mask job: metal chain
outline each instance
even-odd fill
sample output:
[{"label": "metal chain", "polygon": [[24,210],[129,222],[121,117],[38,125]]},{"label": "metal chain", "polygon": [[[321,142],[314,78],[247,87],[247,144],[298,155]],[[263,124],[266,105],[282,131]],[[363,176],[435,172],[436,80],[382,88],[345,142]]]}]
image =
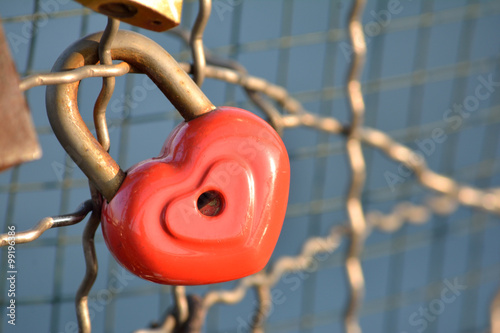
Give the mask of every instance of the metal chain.
[{"label": "metal chain", "polygon": [[360,77],[365,60],[366,48],[363,29],[361,22],[365,0],[355,0],[352,7],[348,25],[349,36],[353,47],[353,55],[347,81],[347,94],[352,113],[351,125],[346,140],[346,150],[352,172],[350,188],[347,193],[346,206],[349,219],[349,245],[345,262],[347,277],[349,282],[350,296],[346,310],[344,321],[346,333],[360,333],[361,329],[358,320],[358,314],[361,307],[364,293],[364,276],[360,256],[363,250],[366,233],[366,223],[361,200],[361,196],[366,176],[366,168],[363,154],[360,135],[365,110],[365,106],[361,88]]},{"label": "metal chain", "polygon": [[[218,58],[204,50],[202,41],[203,31],[209,16],[211,4],[209,0],[200,0],[200,10],[191,34],[179,29],[173,31],[192,47],[193,64],[181,63],[182,68],[192,74],[196,83],[201,86],[205,77],[212,78],[238,85],[245,89],[248,96],[268,117],[271,124],[281,133],[283,129],[304,126],[329,133],[346,136],[347,153],[352,172],[351,184],[346,197],[348,221],[333,227],[326,236],[307,239],[297,257],[281,257],[268,269],[240,280],[234,289],[209,291],[202,298],[187,295],[183,286],[173,288],[174,310],[168,313],[160,327],[141,330],[136,332],[198,332],[210,308],[217,303],[233,304],[242,300],[250,288],[256,292],[258,303],[253,318],[252,329],[254,333],[264,332],[265,319],[269,312],[271,289],[286,273],[307,270],[311,272],[318,268],[316,264],[320,255],[333,253],[345,239],[349,242],[345,264],[349,283],[350,295],[344,319],[346,332],[361,332],[358,321],[358,315],[364,292],[364,280],[360,257],[366,237],[375,229],[393,233],[407,223],[419,224],[428,221],[432,214],[448,215],[454,212],[460,204],[500,215],[500,189],[495,188],[486,190],[459,184],[450,178],[430,170],[423,159],[409,148],[395,141],[387,134],[379,130],[362,126],[365,109],[361,84],[359,80],[366,51],[361,22],[365,0],[355,0],[349,17],[348,30],[353,49],[353,57],[347,81],[347,94],[352,112],[351,123],[345,126],[333,117],[320,117],[309,112],[283,88],[248,74],[244,67],[234,61]],[[443,195],[430,198],[420,205],[404,202],[397,204],[388,215],[378,211],[364,213],[360,199],[365,177],[365,166],[362,150],[362,143],[378,149],[394,161],[399,162],[414,172],[421,185]],[[76,82],[89,77],[103,77],[103,87],[94,107],[94,119],[98,138],[102,146],[109,150],[109,139],[105,116],[106,106],[113,92],[114,78],[132,71],[131,66],[124,62],[112,66],[109,49],[113,36],[118,29],[118,23],[110,20],[99,46],[100,65],[86,66],[62,73],[37,74],[26,78],[20,83],[21,90],[25,90],[41,85]],[[79,223],[92,210],[92,215],[87,224],[82,239],[86,264],[86,273],[76,297],[77,315],[81,332],[91,332],[87,301],[98,270],[94,244],[94,236],[100,222],[100,197],[95,189],[91,189],[92,199],[85,202],[72,214],[44,218],[34,228],[16,234],[15,239],[18,244],[33,241],[49,229]],[[500,291],[491,306],[491,328],[499,328]],[[0,236],[0,247],[8,244],[9,236],[4,234]],[[268,99],[276,101],[286,113],[281,113]]]},{"label": "metal chain", "polygon": [[[414,173],[422,186],[435,191],[449,196],[461,204],[496,214],[500,214],[500,189],[496,188],[486,189],[478,189],[468,185],[463,185],[446,176],[437,173],[428,168],[425,159],[408,147],[393,140],[388,134],[376,129],[368,127],[361,127],[359,133],[361,142],[378,149],[394,161],[402,164]],[[206,77],[217,79],[242,86],[243,88],[262,93],[273,99],[281,105],[291,115],[281,115],[281,123],[284,128],[294,128],[300,126],[305,126],[333,134],[348,135],[350,131],[350,125],[344,125],[333,117],[320,117],[305,110],[300,102],[288,94],[284,88],[274,85],[261,78],[245,75],[231,69],[206,65]],[[187,71],[191,72],[191,64],[181,63],[181,67]]]},{"label": "metal chain", "polygon": [[88,295],[97,277],[98,269],[98,265],[94,242],[95,233],[100,223],[100,207],[95,206],[82,236],[82,244],[84,253],[86,269],[84,277],[76,294],[75,301],[76,311],[79,328],[80,333],[87,333],[91,332],[91,322],[88,305]]},{"label": "metal chain", "polygon": [[[205,311],[199,315],[205,315],[212,306],[218,303],[233,304],[240,302],[250,288],[254,288],[258,295],[259,304],[254,316],[254,332],[259,332],[261,325],[256,324],[262,322],[262,317],[267,313],[266,308],[269,304],[265,302],[266,298],[260,295],[266,292],[258,289],[263,288],[269,289],[277,284],[286,273],[298,272],[306,270],[311,273],[320,267],[316,264],[321,260],[319,256],[326,253],[330,255],[340,246],[343,237],[347,237],[350,232],[349,228],[343,224],[334,226],[326,237],[316,237],[308,239],[302,247],[301,253],[295,257],[282,257],[269,268],[268,272],[262,271],[254,275],[241,279],[236,287],[230,290],[211,291],[202,298]],[[431,214],[448,215],[454,212],[457,207],[449,198],[443,196],[428,199],[425,205],[416,205],[410,202],[404,202],[397,205],[391,213],[386,214],[376,211],[368,212],[366,216],[368,235],[374,227],[387,232],[395,232],[406,223],[420,224],[429,220]],[[171,332],[170,330],[142,330],[135,332]],[[166,321],[170,320],[167,315]]]},{"label": "metal chain", "polygon": [[[404,145],[395,141],[387,134],[374,128],[362,127],[360,131],[360,138],[361,142],[378,149],[394,161],[402,164],[414,173],[421,185],[435,191],[448,195],[462,205],[479,209],[496,214],[500,214],[500,189],[496,188],[488,189],[478,189],[471,186],[459,184],[449,177],[437,173],[428,168],[426,162],[420,155]],[[288,94],[286,90],[263,79],[245,74],[238,70],[223,67],[207,65],[205,76],[241,86],[247,90],[254,92],[259,92],[275,100],[290,114],[280,115],[280,125],[284,128],[294,128],[300,126],[304,126],[334,134],[345,135],[349,134],[349,126],[343,124],[333,117],[326,118],[317,116],[305,110],[300,102]],[[117,67],[127,67],[117,75],[124,75],[130,68],[125,62],[117,65],[105,66],[97,71],[93,68],[101,66],[87,66],[62,73],[39,74],[23,79],[20,85],[26,85],[24,81],[29,82],[30,88],[46,84],[56,84],[76,82],[88,77],[103,76],[114,76]],[[190,63],[180,63],[181,67],[188,72],[192,72]],[[270,117],[275,115],[273,110],[272,114],[266,114]],[[45,79],[50,77],[50,83]]]},{"label": "metal chain", "polygon": [[[113,94],[115,85],[115,78],[111,76],[103,78],[103,85],[94,107],[94,122],[96,130],[97,138],[102,147],[108,152],[110,147],[110,142],[108,128],[106,120],[106,108]],[[116,19],[108,18],[108,22],[101,39],[98,50],[100,63],[102,65],[112,65],[111,47],[113,39],[119,29],[120,22]]]}]

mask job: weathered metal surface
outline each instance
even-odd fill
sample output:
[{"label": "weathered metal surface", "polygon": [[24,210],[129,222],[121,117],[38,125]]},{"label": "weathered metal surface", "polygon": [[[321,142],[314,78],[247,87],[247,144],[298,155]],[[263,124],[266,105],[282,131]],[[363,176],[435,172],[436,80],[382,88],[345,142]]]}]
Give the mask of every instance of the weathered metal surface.
[{"label": "weathered metal surface", "polygon": [[24,162],[32,161],[41,157],[41,149],[37,137],[36,132],[27,103],[19,87],[20,80],[10,53],[8,45],[6,41],[2,26],[0,21],[0,171]]},{"label": "weathered metal surface", "polygon": [[90,8],[95,11],[108,16],[133,25],[150,30],[160,32],[173,28],[180,24],[183,0],[75,0],[85,6]]}]

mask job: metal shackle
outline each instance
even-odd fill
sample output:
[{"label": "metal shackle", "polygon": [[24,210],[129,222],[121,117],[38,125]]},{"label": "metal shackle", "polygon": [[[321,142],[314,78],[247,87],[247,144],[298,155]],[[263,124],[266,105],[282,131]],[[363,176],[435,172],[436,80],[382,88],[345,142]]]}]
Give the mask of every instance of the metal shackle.
[{"label": "metal shackle", "polygon": [[[80,115],[77,101],[79,82],[48,86],[46,93],[46,105],[48,117],[52,128],[61,145],[103,196],[107,201],[111,200],[118,190],[125,177],[125,173],[102,146],[98,142],[91,133]],[[122,60],[131,65],[134,72],[145,73],[158,87],[170,101],[187,122],[216,108],[170,54],[160,46],[148,38],[136,33],[128,31],[118,31],[111,46],[111,55],[113,60]],[[52,69],[54,73],[78,68],[87,65],[94,65],[98,63],[98,46],[103,32],[99,32],[82,38],[74,43],[65,50],[57,60]]]}]

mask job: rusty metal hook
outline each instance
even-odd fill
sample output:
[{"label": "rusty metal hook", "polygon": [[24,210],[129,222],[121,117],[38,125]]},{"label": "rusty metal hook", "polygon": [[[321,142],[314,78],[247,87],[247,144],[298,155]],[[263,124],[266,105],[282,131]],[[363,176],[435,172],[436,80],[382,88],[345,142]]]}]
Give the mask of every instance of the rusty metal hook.
[{"label": "rusty metal hook", "polygon": [[[125,176],[124,172],[92,135],[83,120],[78,109],[77,98],[79,82],[46,87],[46,104],[48,117],[55,134],[63,147],[75,162],[96,187],[106,200],[110,201],[120,186]],[[216,108],[188,75],[181,68],[171,55],[152,40],[139,34],[128,31],[118,31],[111,46],[111,55],[113,60],[122,60],[131,65],[133,72],[146,73],[176,108],[187,122]],[[103,32],[84,37],[67,48],[61,55],[53,66],[52,71],[57,72],[74,69],[87,65],[94,65],[99,61],[98,52],[99,42]]]}]

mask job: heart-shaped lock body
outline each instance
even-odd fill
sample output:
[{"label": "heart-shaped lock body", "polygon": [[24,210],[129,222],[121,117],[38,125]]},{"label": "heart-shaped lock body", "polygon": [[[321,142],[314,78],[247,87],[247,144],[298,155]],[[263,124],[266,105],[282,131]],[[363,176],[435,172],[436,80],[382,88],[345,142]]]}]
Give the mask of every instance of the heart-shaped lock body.
[{"label": "heart-shaped lock body", "polygon": [[[88,178],[93,187],[103,197],[102,214],[102,229],[108,247],[116,259],[129,270],[139,276],[158,283],[187,285],[215,283],[238,278],[254,273],[265,266],[276,244],[285,215],[289,186],[289,162],[285,147],[276,132],[263,120],[247,111],[229,107],[216,108],[167,51],[151,40],[139,34],[128,31],[117,31],[110,48],[112,59],[127,62],[120,67],[146,74],[155,83],[185,120],[171,134],[164,145],[159,157],[142,162],[129,169],[126,174],[94,137],[80,115],[77,101],[79,82],[48,86],[46,94],[47,113],[53,130],[62,146]],[[54,64],[53,71],[62,72],[97,63],[102,32],[84,37],[67,48]]]},{"label": "heart-shaped lock body", "polygon": [[102,227],[105,241],[115,258],[125,267],[138,276],[157,283],[189,285],[215,283],[241,278],[261,270],[267,263],[278,239],[285,215],[289,188],[290,167],[286,150],[278,134],[263,120],[247,111],[229,107],[222,107],[177,126],[166,141],[159,157],[144,161],[130,168],[119,190],[110,202],[103,205],[102,216]]}]

